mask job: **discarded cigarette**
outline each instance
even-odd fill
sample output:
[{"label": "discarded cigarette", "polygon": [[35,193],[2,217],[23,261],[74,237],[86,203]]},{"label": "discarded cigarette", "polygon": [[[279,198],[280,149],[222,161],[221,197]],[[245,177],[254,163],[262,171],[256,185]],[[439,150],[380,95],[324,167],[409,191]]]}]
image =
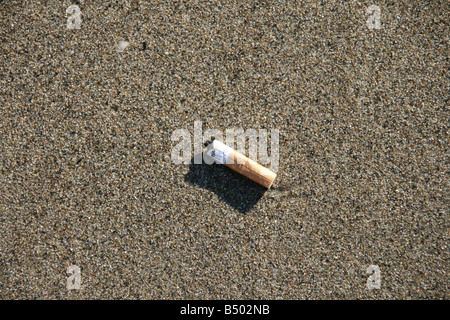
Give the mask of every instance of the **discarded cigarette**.
[{"label": "discarded cigarette", "polygon": [[236,151],[219,141],[212,138],[212,141],[208,141],[204,144],[207,148],[204,153],[204,157],[210,161],[208,161],[211,165],[214,161],[219,164],[223,164],[235,171],[247,177],[257,183],[262,185],[267,188],[270,188],[276,176],[276,173],[252,160],[241,153]]}]

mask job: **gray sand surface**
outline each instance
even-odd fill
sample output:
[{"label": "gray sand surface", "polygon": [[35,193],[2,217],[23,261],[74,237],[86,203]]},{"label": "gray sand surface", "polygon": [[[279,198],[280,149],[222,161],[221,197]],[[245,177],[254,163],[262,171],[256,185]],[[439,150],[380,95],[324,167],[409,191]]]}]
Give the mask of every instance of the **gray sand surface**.
[{"label": "gray sand surface", "polygon": [[[449,1],[239,1],[78,1],[82,19],[80,30],[67,30],[69,1],[1,1],[0,9],[0,299],[449,299],[449,76]],[[280,130],[280,161],[277,179],[269,192],[224,167],[173,163],[171,134],[178,129],[188,129],[193,135],[194,121],[203,121],[203,130],[214,128],[224,130],[232,127]],[[81,290],[67,290],[67,268],[73,264],[81,268]],[[369,30],[367,7],[373,3],[381,8],[381,29]],[[381,289],[367,289],[368,266],[377,265],[381,272]],[[116,45],[120,40],[130,42],[120,53]]]}]

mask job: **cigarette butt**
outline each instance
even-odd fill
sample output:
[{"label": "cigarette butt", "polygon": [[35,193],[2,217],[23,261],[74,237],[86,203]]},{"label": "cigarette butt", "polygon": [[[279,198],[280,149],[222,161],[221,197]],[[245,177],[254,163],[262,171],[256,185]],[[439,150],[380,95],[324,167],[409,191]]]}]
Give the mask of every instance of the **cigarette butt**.
[{"label": "cigarette butt", "polygon": [[255,182],[269,189],[276,177],[276,173],[245,156],[241,153],[236,151],[217,140],[213,140],[206,143],[207,148],[204,154],[205,161],[210,164],[214,162],[225,165],[231,169],[245,176]]}]

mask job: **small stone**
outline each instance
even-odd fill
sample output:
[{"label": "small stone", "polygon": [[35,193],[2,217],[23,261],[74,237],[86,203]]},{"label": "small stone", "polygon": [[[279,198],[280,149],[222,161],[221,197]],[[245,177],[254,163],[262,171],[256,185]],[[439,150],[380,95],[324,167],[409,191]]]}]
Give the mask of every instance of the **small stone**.
[{"label": "small stone", "polygon": [[124,51],[126,47],[128,47],[130,43],[126,41],[120,41],[117,43],[117,47],[119,52],[123,52]]}]

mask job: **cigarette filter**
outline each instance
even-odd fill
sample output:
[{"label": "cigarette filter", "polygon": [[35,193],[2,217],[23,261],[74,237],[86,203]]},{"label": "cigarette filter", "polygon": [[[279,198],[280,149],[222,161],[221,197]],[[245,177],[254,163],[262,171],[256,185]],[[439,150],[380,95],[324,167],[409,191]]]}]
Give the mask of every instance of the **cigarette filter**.
[{"label": "cigarette filter", "polygon": [[211,165],[214,161],[219,164],[223,164],[235,171],[262,185],[267,188],[270,188],[276,176],[274,172],[252,160],[241,153],[233,149],[217,140],[207,141],[205,144],[207,148],[204,153],[204,157],[210,161],[208,161]]}]

